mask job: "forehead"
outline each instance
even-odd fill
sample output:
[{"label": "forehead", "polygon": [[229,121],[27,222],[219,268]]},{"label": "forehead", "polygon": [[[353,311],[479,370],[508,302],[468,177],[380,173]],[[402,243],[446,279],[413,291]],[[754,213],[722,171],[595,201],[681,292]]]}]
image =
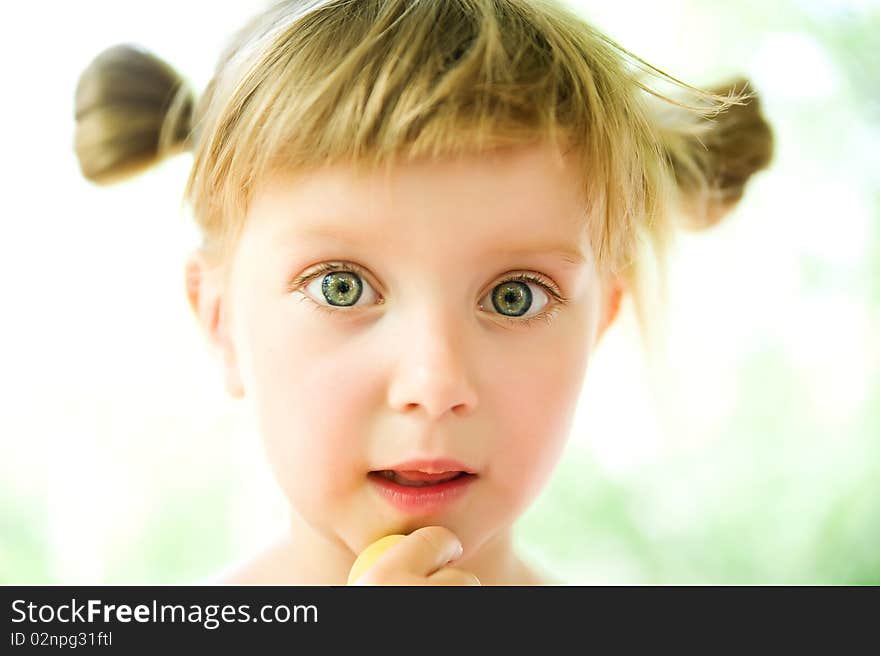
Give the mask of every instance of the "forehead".
[{"label": "forehead", "polygon": [[361,173],[343,163],[302,172],[275,173],[256,190],[247,221],[275,243],[336,242],[371,244],[383,239],[429,247],[432,240],[438,248],[444,242],[456,242],[463,248],[473,242],[487,249],[557,251],[574,265],[587,259],[585,242],[586,207],[582,173],[573,157],[543,142],[532,146],[506,149],[439,160],[401,163],[385,171]]}]

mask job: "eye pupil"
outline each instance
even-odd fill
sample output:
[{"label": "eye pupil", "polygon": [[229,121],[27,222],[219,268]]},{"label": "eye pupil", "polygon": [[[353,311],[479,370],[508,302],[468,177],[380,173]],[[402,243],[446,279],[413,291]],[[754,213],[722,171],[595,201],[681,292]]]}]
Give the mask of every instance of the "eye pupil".
[{"label": "eye pupil", "polygon": [[357,276],[349,272],[335,272],[325,276],[322,281],[322,292],[327,301],[332,305],[337,306],[347,306],[354,305],[360,297],[362,292],[362,284]]},{"label": "eye pupil", "polygon": [[518,281],[508,281],[496,287],[492,297],[492,301],[495,308],[498,312],[510,316],[521,316],[531,307],[532,297],[531,291],[527,285]]}]

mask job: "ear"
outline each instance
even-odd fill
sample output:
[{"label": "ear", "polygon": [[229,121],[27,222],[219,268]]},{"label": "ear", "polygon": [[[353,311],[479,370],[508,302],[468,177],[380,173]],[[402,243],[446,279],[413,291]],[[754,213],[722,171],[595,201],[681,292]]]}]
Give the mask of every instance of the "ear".
[{"label": "ear", "polygon": [[220,268],[211,265],[203,249],[199,248],[187,257],[185,268],[185,287],[188,300],[203,333],[212,347],[220,352],[223,362],[226,391],[234,398],[243,398],[244,390],[239,371],[233,342],[230,337],[227,301],[229,296],[225,291]]},{"label": "ear", "polygon": [[594,343],[594,348],[596,347],[608,328],[614,321],[618,315],[624,291],[624,284],[620,281],[616,281],[611,284],[606,300],[604,308],[604,314],[599,326],[597,334]]}]

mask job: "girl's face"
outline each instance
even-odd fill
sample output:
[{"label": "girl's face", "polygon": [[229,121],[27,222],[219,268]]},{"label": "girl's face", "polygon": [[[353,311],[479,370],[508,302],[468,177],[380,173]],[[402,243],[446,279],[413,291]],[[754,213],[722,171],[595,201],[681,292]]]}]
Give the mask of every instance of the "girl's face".
[{"label": "girl's face", "polygon": [[[511,524],[544,486],[564,445],[593,344],[598,338],[604,305],[586,234],[585,201],[572,160],[545,144],[442,162],[406,164],[386,175],[356,176],[350,168],[339,166],[267,180],[254,197],[233,262],[224,310],[228,324],[230,375],[252,403],[275,476],[294,509],[320,534],[357,552],[382,535],[409,532],[425,525],[444,525],[460,537],[467,556]],[[390,503],[370,474],[416,458],[454,458],[476,474],[462,494],[441,507],[406,510]]]}]

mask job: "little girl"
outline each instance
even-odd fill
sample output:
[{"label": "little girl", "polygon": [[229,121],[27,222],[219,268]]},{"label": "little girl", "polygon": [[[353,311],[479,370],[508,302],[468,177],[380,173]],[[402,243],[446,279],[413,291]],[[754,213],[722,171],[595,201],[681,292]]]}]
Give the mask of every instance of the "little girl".
[{"label": "little girl", "polygon": [[[84,72],[78,85],[76,149],[84,176],[99,183],[120,180],[180,149],[194,152],[186,193],[204,240],[186,263],[186,291],[195,314],[222,361],[228,394],[252,402],[270,466],[291,507],[285,537],[219,577],[221,583],[342,585],[357,554],[383,535],[406,534],[368,569],[359,583],[405,585],[541,584],[558,582],[524,562],[512,549],[512,526],[547,483],[562,451],[590,357],[618,311],[623,293],[630,293],[644,335],[656,296],[648,263],[661,264],[676,225],[694,229],[714,225],[737,203],[750,176],[770,162],[772,136],[745,79],[706,92],[685,85],[629,53],[560,4],[530,0],[289,0],[273,5],[245,26],[221,56],[213,78],[198,101],[170,66],[138,47],[118,46],[102,52]],[[646,85],[647,75],[676,88],[679,99]]]}]

